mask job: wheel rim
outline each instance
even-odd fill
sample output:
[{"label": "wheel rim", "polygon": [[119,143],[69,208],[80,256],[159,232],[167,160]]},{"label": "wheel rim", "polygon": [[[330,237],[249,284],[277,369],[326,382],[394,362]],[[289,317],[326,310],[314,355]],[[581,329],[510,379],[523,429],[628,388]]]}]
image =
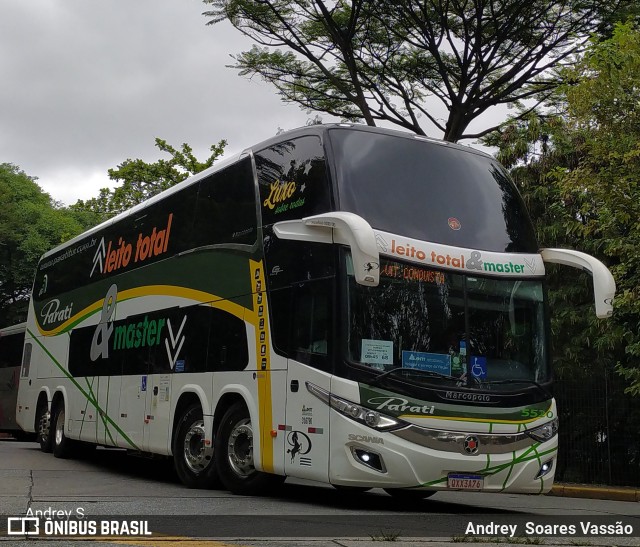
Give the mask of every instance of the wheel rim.
[{"label": "wheel rim", "polygon": [[193,423],[185,436],[183,447],[184,460],[191,471],[195,473],[202,472],[208,466],[211,461],[213,450],[205,445],[205,429],[203,419]]},{"label": "wheel rim", "polygon": [[61,408],[57,415],[55,427],[55,443],[59,446],[63,441],[64,435],[65,413],[64,408]]},{"label": "wheel rim", "polygon": [[230,434],[228,442],[228,459],[231,467],[238,476],[246,477],[255,472],[253,456],[253,435],[250,420],[247,418],[236,423]]},{"label": "wheel rim", "polygon": [[47,410],[41,414],[38,425],[38,432],[39,438],[41,442],[45,442],[49,435],[50,429],[50,412]]}]

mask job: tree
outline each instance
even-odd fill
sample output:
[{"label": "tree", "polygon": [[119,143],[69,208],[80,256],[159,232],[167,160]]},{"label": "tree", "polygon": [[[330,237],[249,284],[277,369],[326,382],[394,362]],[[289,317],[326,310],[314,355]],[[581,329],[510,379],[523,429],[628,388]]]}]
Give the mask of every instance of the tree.
[{"label": "tree", "polygon": [[109,179],[116,181],[121,181],[122,185],[114,189],[105,188],[101,189],[98,196],[86,201],[80,200],[71,207],[75,211],[94,215],[95,225],[100,221],[105,220],[177,184],[192,175],[211,167],[216,160],[221,156],[227,143],[224,139],[209,148],[211,153],[204,161],[199,161],[193,154],[192,148],[185,142],[179,151],[160,138],[155,138],[156,147],[163,152],[167,152],[172,157],[168,160],[161,159],[153,163],[147,163],[140,159],[127,159],[114,169],[108,169]]},{"label": "tree", "polygon": [[583,250],[598,257],[609,266],[616,280],[617,292],[612,320],[598,322],[589,311],[591,296],[588,279],[583,273],[570,277],[564,269],[561,281],[553,271],[551,301],[554,310],[552,328],[555,335],[556,369],[588,372],[595,362],[599,367],[616,368],[629,382],[628,392],[640,394],[640,243],[640,85],[640,31],[631,24],[618,24],[610,39],[599,43],[594,42],[575,68],[563,74],[565,84],[559,89],[554,106],[558,111],[557,115],[529,116],[528,123],[522,121],[511,123],[489,139],[488,144],[500,145],[499,159],[513,167],[512,172],[537,224],[538,236],[542,246],[566,246]]},{"label": "tree", "polygon": [[[574,55],[582,50],[588,37],[629,4],[628,0],[582,2],[552,2],[540,0],[507,0],[503,2],[455,0],[382,0],[378,2],[361,0],[202,0],[213,8],[205,13],[211,25],[226,19],[259,45],[234,57],[236,67],[244,77],[258,75],[275,86],[284,101],[298,104],[304,108],[374,125],[378,122],[389,122],[423,135],[427,130],[423,123],[442,132],[445,140],[454,141],[464,138],[478,138],[492,131],[495,126],[470,132],[469,125],[494,106],[515,104],[530,99],[544,100],[558,84],[553,71],[572,62]],[[433,109],[438,102],[447,110],[443,121]]]},{"label": "tree", "polygon": [[34,178],[27,175],[16,166],[5,163],[0,165],[0,204],[2,211],[0,218],[0,327],[9,325],[25,320],[28,301],[37,264],[41,255],[48,250],[83,231],[84,227],[78,220],[74,214],[55,203],[37,184]]}]

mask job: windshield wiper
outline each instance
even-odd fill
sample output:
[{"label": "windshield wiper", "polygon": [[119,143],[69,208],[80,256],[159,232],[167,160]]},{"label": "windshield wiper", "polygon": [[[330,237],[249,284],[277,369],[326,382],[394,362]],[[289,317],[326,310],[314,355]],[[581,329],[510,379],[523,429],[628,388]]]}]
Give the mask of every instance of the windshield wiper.
[{"label": "windshield wiper", "polygon": [[553,397],[549,391],[542,385],[535,380],[525,379],[518,379],[510,378],[512,379],[495,380],[482,382],[483,385],[488,385],[511,384],[516,384],[520,383],[529,384],[536,386],[543,394],[551,399]]},{"label": "windshield wiper", "polygon": [[456,381],[459,379],[456,377],[428,370],[416,369],[400,367],[396,367],[382,373],[376,376],[369,384],[373,386],[379,384],[383,379],[387,377],[392,376],[396,373],[400,372],[405,373],[417,373],[434,378]]}]

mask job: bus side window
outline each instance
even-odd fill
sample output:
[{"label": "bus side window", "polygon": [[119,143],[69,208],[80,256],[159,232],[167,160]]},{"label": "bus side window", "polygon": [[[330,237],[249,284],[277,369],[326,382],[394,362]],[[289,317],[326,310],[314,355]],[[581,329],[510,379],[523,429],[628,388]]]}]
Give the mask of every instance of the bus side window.
[{"label": "bus side window", "polygon": [[218,371],[239,371],[245,369],[249,361],[247,335],[244,321],[222,310],[212,309],[213,313],[210,330],[209,349],[207,357],[207,370]]},{"label": "bus side window", "polygon": [[331,289],[333,280],[329,278],[311,281],[272,291],[270,295],[270,305],[272,314],[271,331],[275,350],[280,354],[325,371],[331,371],[330,353],[332,348],[331,308]]},{"label": "bus side window", "polygon": [[32,343],[26,343],[24,347],[24,351],[23,355],[22,364],[21,377],[29,377],[30,368],[32,351]]},{"label": "bus side window", "polygon": [[331,199],[324,152],[320,138],[316,136],[304,136],[280,143],[255,153],[255,158],[260,194],[263,226],[270,225],[276,222],[309,216],[331,210]]},{"label": "bus side window", "polygon": [[302,362],[323,370],[330,370],[330,364],[329,354],[331,347],[331,309],[332,279],[323,279],[302,284],[293,289],[293,307],[291,317],[291,333],[290,352],[293,358]]},{"label": "bus side window", "polygon": [[3,336],[0,342],[0,368],[5,368],[18,366],[20,365],[23,351],[24,334],[11,334],[13,335]]},{"label": "bus side window", "polygon": [[251,160],[247,157],[232,165],[203,179],[198,186],[198,193],[195,212],[195,224],[192,238],[194,247],[225,243],[251,245],[255,244],[257,237],[257,229],[255,185]]}]

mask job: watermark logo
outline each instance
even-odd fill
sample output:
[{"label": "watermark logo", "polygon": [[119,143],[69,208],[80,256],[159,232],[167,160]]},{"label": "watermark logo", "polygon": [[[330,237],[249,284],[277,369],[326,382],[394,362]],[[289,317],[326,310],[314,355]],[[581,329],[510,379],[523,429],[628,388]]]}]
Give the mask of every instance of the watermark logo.
[{"label": "watermark logo", "polygon": [[40,519],[37,517],[9,517],[7,525],[7,535],[12,536],[20,536],[39,535],[40,531]]}]

